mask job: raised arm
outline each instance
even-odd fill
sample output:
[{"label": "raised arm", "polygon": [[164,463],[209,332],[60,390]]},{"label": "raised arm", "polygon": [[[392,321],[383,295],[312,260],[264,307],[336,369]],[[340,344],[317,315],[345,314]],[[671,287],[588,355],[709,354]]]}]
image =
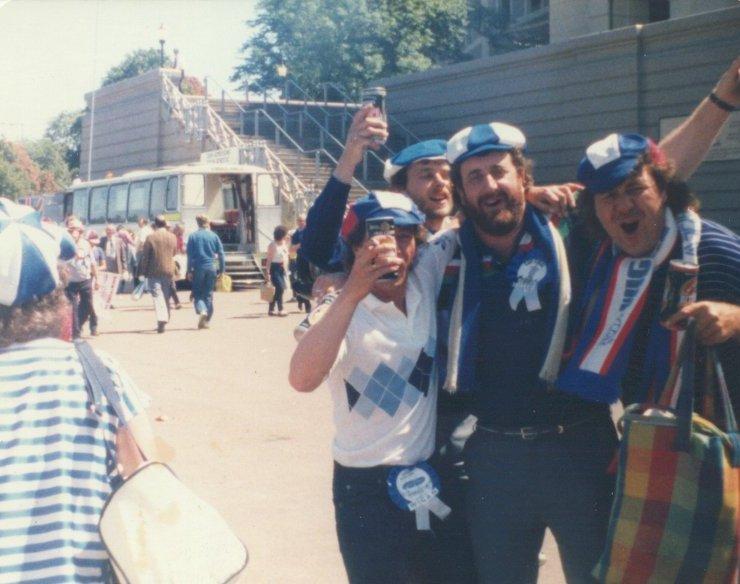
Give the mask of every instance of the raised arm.
[{"label": "raised arm", "polygon": [[352,270],[346,283],[332,304],[326,311],[323,317],[311,326],[298,343],[290,363],[289,382],[296,391],[309,392],[317,388],[328,375],[337,359],[355,309],[362,299],[369,294],[376,280],[396,268],[400,260],[394,255],[395,245],[391,243],[379,244],[371,239],[357,252]]},{"label": "raised arm", "polygon": [[702,100],[689,117],[662,140],[660,144],[668,158],[675,163],[677,177],[686,181],[705,158],[711,146],[731,113],[730,108],[740,108],[740,57],[737,57],[715,86],[711,94]]},{"label": "raised arm", "polygon": [[356,112],[349,130],[344,150],[332,175],[322,191],[308,212],[301,245],[301,254],[310,262],[323,269],[328,269],[336,246],[355,170],[362,160],[367,149],[377,149],[380,145],[374,141],[374,137],[387,138],[387,125],[382,120],[368,116],[373,107],[369,105]]}]

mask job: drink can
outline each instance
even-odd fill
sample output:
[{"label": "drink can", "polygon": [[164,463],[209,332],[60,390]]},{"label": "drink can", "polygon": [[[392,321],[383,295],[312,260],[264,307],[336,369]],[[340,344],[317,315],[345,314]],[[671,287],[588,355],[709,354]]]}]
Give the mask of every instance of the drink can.
[{"label": "drink can", "polygon": [[693,301],[695,299],[698,282],[699,265],[679,260],[670,260],[660,313],[660,320],[663,321],[669,318],[682,308]]},{"label": "drink can", "polygon": [[[376,236],[387,236],[395,238],[395,228],[394,219],[391,217],[378,217],[376,218],[370,218],[366,219],[366,234],[368,238]],[[379,280],[395,280],[399,275],[395,272],[390,272],[380,277]]]},{"label": "drink can", "polygon": [[[377,86],[363,89],[361,96],[362,105],[371,104],[374,106],[375,110],[372,115],[383,119],[386,123],[387,121],[386,96],[387,92],[385,87]],[[381,144],[386,141],[375,137],[374,141]]]}]

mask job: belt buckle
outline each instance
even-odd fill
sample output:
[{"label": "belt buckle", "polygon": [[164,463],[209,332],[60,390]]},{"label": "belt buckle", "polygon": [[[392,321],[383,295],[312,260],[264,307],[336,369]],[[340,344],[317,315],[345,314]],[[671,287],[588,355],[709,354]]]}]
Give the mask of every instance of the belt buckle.
[{"label": "belt buckle", "polygon": [[526,441],[533,440],[540,434],[535,427],[522,427],[519,431],[521,438]]}]

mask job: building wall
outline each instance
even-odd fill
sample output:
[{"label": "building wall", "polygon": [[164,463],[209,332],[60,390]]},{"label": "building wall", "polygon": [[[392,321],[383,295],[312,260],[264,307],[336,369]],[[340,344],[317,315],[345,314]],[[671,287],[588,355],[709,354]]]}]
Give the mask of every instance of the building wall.
[{"label": "building wall", "polygon": [[[201,143],[189,141],[176,121],[170,118],[168,108],[161,98],[160,70],[156,69],[135,77],[98,89],[95,93],[94,124],[92,112],[93,93],[86,94],[87,111],[82,122],[81,177],[87,179],[89,165],[91,179],[101,178],[110,173],[116,176],[137,169],[151,169],[198,160],[201,150]],[[92,155],[90,159],[90,129],[92,123],[93,128]]]},{"label": "building wall", "polygon": [[[529,153],[535,161],[535,179],[542,184],[572,180],[586,145],[611,132],[637,131],[659,138],[661,119],[688,115],[710,89],[740,50],[740,6],[689,18],[615,30],[568,41],[380,81],[389,91],[388,103],[390,112],[421,138],[446,137],[467,125],[495,120],[507,121],[521,127],[527,136]],[[737,159],[705,162],[691,181],[703,202],[707,214],[740,231],[740,205],[737,198],[737,186],[740,182],[740,163]]]}]

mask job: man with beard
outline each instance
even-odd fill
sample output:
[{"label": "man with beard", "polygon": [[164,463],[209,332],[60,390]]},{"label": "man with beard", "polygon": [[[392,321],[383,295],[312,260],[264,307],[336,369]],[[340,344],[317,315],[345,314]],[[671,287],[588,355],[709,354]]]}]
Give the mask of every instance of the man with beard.
[{"label": "man with beard", "polygon": [[551,385],[557,373],[565,337],[571,286],[564,243],[547,217],[527,203],[525,194],[532,181],[529,161],[522,155],[527,141],[519,128],[495,122],[466,128],[449,139],[447,151],[456,198],[466,218],[459,231],[460,254],[450,266],[439,300],[439,338],[447,345],[437,350],[444,387],[477,418],[475,430],[466,442],[463,457],[468,479],[466,503],[478,577],[480,582],[536,582],[539,554],[546,527],[551,529],[558,543],[567,580],[586,581],[601,552],[601,534],[608,518],[612,482],[605,473],[617,443],[608,407],[551,390]]}]

